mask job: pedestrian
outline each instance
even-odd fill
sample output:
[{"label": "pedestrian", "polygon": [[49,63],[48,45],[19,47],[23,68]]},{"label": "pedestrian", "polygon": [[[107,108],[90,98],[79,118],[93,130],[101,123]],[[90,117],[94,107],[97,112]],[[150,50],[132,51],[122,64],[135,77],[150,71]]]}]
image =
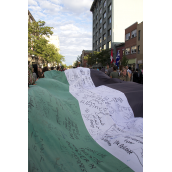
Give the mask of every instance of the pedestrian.
[{"label": "pedestrian", "polygon": [[[36,79],[36,81],[38,77],[39,79],[38,72],[38,65],[37,64],[33,64],[33,68],[34,72],[33,70],[34,76]],[[36,77],[35,75],[36,73]]]},{"label": "pedestrian", "polygon": [[46,67],[48,66],[44,67],[42,71],[43,73],[43,78],[44,76],[44,72],[48,71],[48,67]]},{"label": "pedestrian", "polygon": [[128,81],[131,81],[132,77],[132,74],[131,67],[130,67],[127,69]]},{"label": "pedestrian", "polygon": [[120,71],[120,75],[119,79],[121,79],[123,81],[127,81],[127,76],[128,78],[127,73],[127,71],[125,67],[122,67],[122,71]]},{"label": "pedestrian", "polygon": [[38,69],[38,74],[39,78],[43,78],[42,68],[40,66]]},{"label": "pedestrian", "polygon": [[139,77],[138,68],[136,68],[136,70],[133,74],[133,82],[139,83]]},{"label": "pedestrian", "polygon": [[113,68],[113,72],[111,72],[110,77],[111,78],[118,78],[119,75],[117,71],[115,65]]},{"label": "pedestrian", "polygon": [[113,70],[114,64],[111,64],[111,68],[108,69],[107,74],[109,77],[110,75],[110,73],[114,71]]},{"label": "pedestrian", "polygon": [[30,65],[28,65],[28,88],[30,84],[31,85],[34,85],[36,80],[35,79],[33,75],[33,67]]}]

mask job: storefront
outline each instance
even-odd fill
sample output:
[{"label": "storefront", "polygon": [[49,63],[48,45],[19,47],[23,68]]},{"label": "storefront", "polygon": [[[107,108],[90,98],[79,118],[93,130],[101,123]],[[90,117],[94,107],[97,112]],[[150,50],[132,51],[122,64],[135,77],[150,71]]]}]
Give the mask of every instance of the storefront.
[{"label": "storefront", "polygon": [[137,61],[138,69],[143,69],[143,60],[139,60]]},{"label": "storefront", "polygon": [[135,67],[136,63],[136,59],[129,59],[128,63],[128,67],[131,67],[131,69],[135,69],[136,65]]}]

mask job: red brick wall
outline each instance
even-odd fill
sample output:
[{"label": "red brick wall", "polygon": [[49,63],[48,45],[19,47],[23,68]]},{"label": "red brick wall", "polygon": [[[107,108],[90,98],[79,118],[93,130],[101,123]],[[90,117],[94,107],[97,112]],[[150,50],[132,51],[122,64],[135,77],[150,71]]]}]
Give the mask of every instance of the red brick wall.
[{"label": "red brick wall", "polygon": [[131,32],[136,29],[137,29],[137,24],[139,23],[136,23],[126,29],[125,30],[125,35],[128,33],[130,33],[130,39],[126,41],[125,42],[125,48],[130,48],[130,54],[129,54],[125,56],[129,59],[133,59],[136,58],[136,52],[135,54],[131,54],[131,48],[132,46],[136,46],[137,49],[137,36],[133,38],[131,38]]}]

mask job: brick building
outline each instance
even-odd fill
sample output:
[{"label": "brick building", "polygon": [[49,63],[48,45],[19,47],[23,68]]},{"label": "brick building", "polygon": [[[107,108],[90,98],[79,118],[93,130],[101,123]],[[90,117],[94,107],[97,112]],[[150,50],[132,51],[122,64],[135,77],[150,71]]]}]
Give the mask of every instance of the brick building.
[{"label": "brick building", "polygon": [[136,58],[137,56],[136,61],[136,65],[138,69],[143,69],[143,22],[141,22],[141,23],[137,25],[137,34],[138,32],[137,41],[137,53]]},{"label": "brick building", "polygon": [[82,67],[87,67],[87,62],[84,58],[84,56],[89,55],[87,54],[92,53],[92,50],[83,50],[81,55],[82,63]]},{"label": "brick building", "polygon": [[129,27],[125,29],[125,53],[128,60],[129,58],[128,65],[129,67],[136,68],[136,57],[137,41],[137,27],[138,23],[136,22],[130,26]]}]

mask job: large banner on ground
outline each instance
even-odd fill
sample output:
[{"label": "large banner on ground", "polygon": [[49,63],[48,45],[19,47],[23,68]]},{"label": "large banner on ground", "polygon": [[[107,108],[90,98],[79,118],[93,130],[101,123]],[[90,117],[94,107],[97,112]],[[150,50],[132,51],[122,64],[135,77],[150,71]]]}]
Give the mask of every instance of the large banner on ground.
[{"label": "large banner on ground", "polygon": [[[75,69],[70,69],[64,72],[54,71],[45,72],[45,78],[39,79],[34,86],[30,86],[28,93],[28,167],[29,171],[36,171],[51,172],[55,171],[70,172],[116,172],[143,171],[143,119],[134,117],[133,110],[124,93],[111,87],[103,85],[96,87],[96,85],[90,70],[85,68],[79,68]],[[117,82],[113,84],[124,84],[123,83]]]}]

